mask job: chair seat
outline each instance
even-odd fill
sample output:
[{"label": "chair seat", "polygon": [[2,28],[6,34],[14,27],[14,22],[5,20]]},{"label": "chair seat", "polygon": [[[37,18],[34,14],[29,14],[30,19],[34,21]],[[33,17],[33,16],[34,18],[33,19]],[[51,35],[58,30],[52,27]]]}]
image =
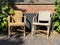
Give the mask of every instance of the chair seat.
[{"label": "chair seat", "polygon": [[41,23],[33,22],[33,25],[43,25],[48,26],[50,24],[48,23]]},{"label": "chair seat", "polygon": [[14,23],[9,23],[11,27],[12,26],[24,26],[25,25],[24,22],[16,22]]}]

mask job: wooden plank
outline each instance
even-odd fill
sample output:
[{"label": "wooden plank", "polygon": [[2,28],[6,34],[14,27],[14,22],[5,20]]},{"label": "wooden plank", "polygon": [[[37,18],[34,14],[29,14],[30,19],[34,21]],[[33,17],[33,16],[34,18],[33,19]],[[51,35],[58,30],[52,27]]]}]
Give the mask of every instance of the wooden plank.
[{"label": "wooden plank", "polygon": [[24,30],[17,29],[17,31],[25,32],[24,31]]},{"label": "wooden plank", "polygon": [[47,30],[35,30],[35,32],[47,32]]}]

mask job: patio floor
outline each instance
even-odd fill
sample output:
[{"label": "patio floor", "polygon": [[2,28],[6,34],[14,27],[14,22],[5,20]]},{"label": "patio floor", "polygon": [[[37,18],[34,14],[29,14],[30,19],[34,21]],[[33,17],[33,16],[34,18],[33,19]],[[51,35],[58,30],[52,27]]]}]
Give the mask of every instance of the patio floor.
[{"label": "patio floor", "polygon": [[25,38],[18,33],[12,35],[10,39],[7,38],[7,35],[6,35],[2,33],[0,35],[0,45],[60,45],[60,34],[54,31],[52,32],[51,33],[48,39],[47,40],[46,34],[41,33],[37,34],[35,34],[35,35],[31,37],[31,33],[28,34]]}]

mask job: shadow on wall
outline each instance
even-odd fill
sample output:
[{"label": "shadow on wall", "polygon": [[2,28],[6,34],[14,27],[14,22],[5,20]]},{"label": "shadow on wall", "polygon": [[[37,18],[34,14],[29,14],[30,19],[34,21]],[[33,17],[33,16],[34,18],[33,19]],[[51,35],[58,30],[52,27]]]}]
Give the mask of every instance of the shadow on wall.
[{"label": "shadow on wall", "polygon": [[31,28],[33,18],[36,14],[27,13],[23,15],[27,16],[26,17],[26,31],[31,32],[32,26]]},{"label": "shadow on wall", "polygon": [[[26,24],[26,30],[27,32],[31,32],[31,24],[29,20],[27,19],[26,18],[27,23],[26,21],[27,26]],[[29,28],[28,26],[29,24]]]},{"label": "shadow on wall", "polygon": [[19,9],[14,5],[12,5],[12,8],[15,10],[19,10],[25,12],[26,12],[26,9]]}]

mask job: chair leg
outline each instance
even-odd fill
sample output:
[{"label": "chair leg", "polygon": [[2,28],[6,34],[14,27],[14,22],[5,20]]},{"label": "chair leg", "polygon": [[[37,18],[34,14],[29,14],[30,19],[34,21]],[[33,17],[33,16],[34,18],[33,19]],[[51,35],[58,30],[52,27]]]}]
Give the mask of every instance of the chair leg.
[{"label": "chair leg", "polygon": [[34,33],[34,25],[32,25],[32,33],[31,31],[32,35],[31,33],[32,37]]},{"label": "chair leg", "polygon": [[47,26],[47,40],[49,36],[49,26]]},{"label": "chair leg", "polygon": [[8,40],[10,37],[10,26],[8,26]]},{"label": "chair leg", "polygon": [[24,38],[26,36],[25,27],[24,25]]}]

